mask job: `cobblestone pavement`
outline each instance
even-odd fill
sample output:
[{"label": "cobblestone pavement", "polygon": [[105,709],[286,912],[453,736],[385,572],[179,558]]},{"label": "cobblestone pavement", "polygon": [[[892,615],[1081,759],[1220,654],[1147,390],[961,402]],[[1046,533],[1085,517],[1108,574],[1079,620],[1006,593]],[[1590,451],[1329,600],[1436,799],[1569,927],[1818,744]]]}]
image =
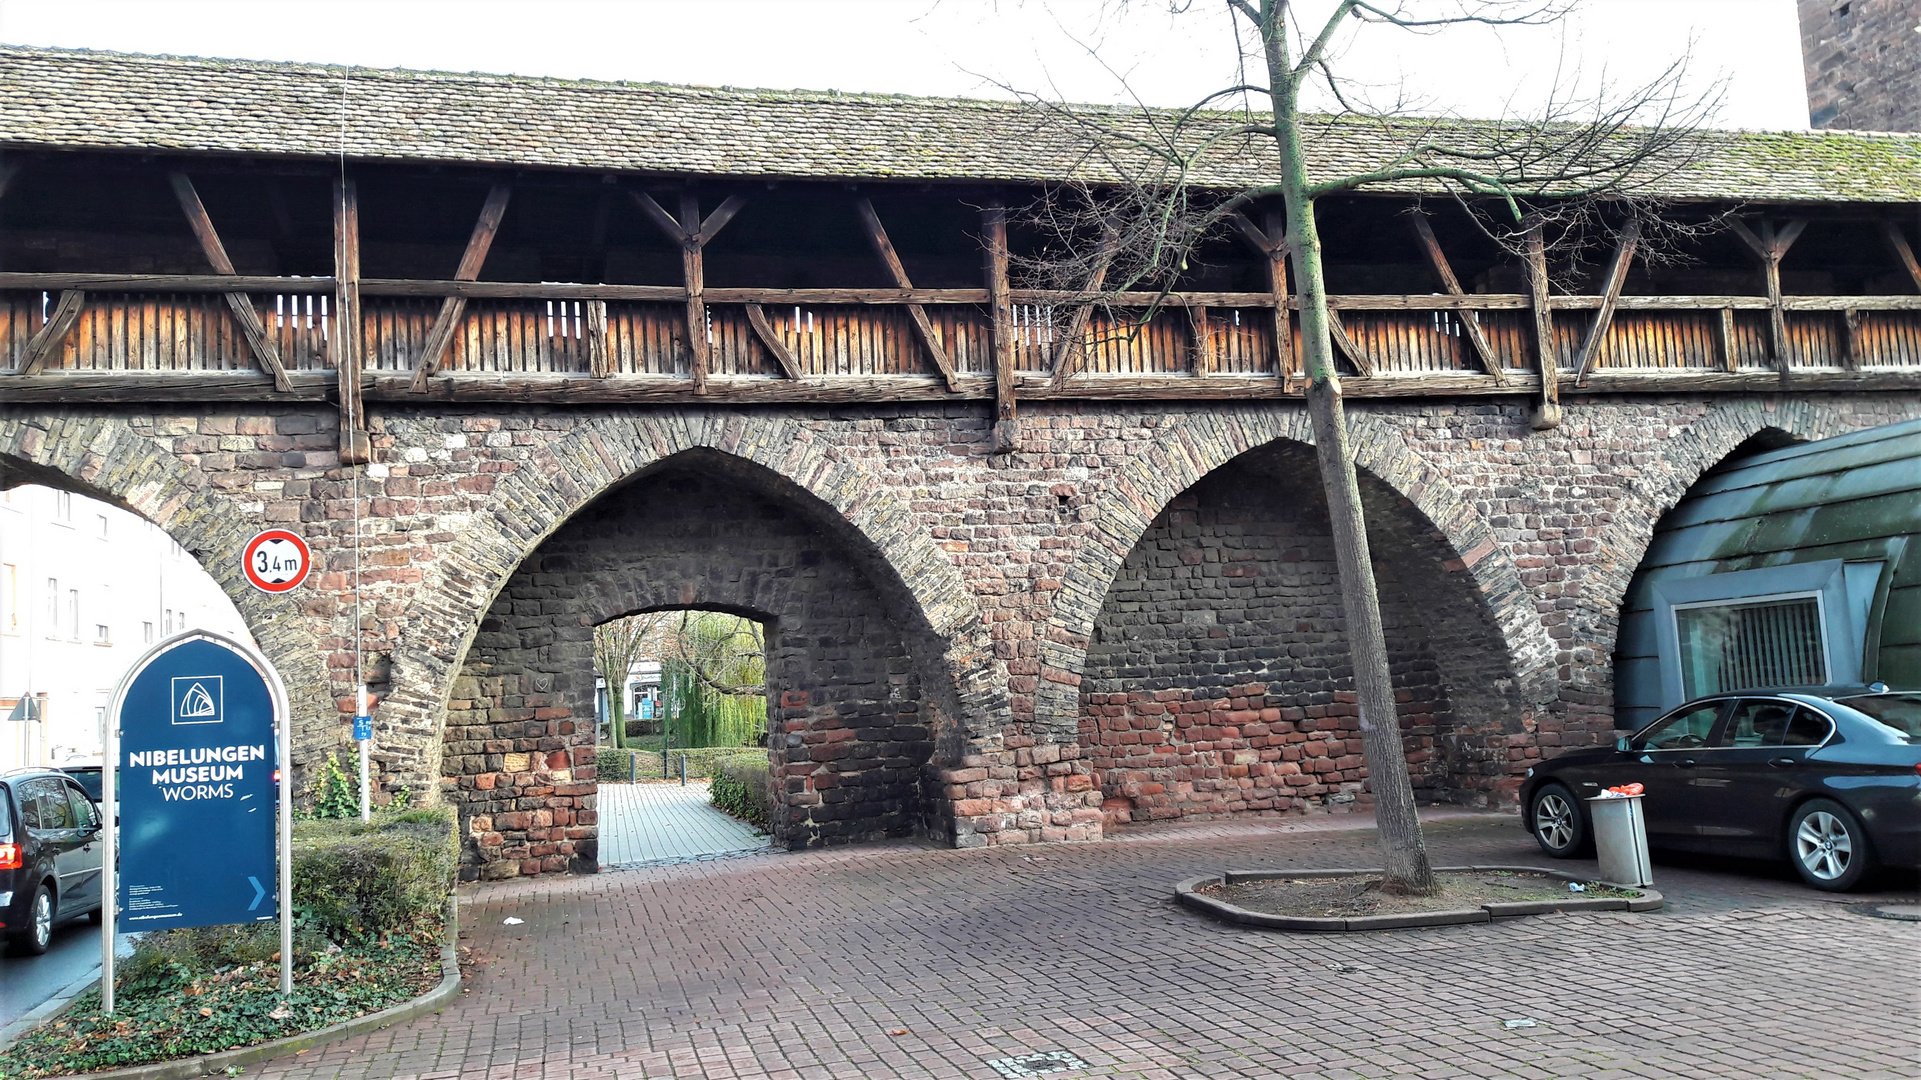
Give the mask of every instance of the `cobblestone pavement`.
[{"label": "cobblestone pavement", "polygon": [[[1921,1074],[1920,924],[1863,917],[1849,905],[1913,897],[1902,892],[1835,898],[1802,888],[1783,867],[1656,862],[1667,911],[1548,916],[1418,931],[1307,937],[1230,928],[1176,908],[1167,897],[1178,878],[1225,867],[1370,865],[1374,835],[1365,818],[1323,818],[1287,823],[1173,826],[1096,844],[952,851],[900,843],[481,886],[462,893],[472,975],[469,992],[443,1014],[263,1066],[273,1077],[568,1078],[996,1078],[988,1059],[1066,1049],[1090,1065],[1059,1077],[1524,1077],[1914,1077]],[[1438,862],[1546,862],[1512,817],[1455,812],[1430,823],[1429,842]]]}]

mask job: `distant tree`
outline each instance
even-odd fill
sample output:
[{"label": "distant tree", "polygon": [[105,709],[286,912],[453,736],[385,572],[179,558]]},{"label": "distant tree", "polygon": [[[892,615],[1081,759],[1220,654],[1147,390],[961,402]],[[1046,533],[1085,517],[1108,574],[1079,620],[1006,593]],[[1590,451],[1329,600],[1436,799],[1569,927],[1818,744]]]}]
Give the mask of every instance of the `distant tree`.
[{"label": "distant tree", "polygon": [[594,659],[596,670],[605,684],[613,745],[617,748],[629,748],[626,730],[626,690],[632,667],[652,650],[658,649],[663,630],[668,628],[674,612],[654,612],[621,617],[598,625],[594,632]]}]

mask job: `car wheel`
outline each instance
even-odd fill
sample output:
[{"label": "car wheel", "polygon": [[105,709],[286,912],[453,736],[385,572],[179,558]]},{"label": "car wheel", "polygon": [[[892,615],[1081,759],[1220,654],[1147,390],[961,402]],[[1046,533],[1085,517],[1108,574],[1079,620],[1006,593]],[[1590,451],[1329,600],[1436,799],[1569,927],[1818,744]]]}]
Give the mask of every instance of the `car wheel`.
[{"label": "car wheel", "polygon": [[1840,804],[1826,799],[1813,799],[1799,807],[1791,819],[1788,831],[1789,854],[1794,867],[1807,884],[1825,891],[1845,891],[1856,887],[1871,871],[1874,860],[1863,828],[1853,814]]},{"label": "car wheel", "polygon": [[53,897],[47,885],[43,882],[36,889],[28,908],[27,925],[10,938],[12,952],[16,955],[32,956],[45,954],[51,941],[54,913]]},{"label": "car wheel", "polygon": [[1554,858],[1569,858],[1580,854],[1588,841],[1588,831],[1578,800],[1568,788],[1559,784],[1549,784],[1542,787],[1533,797],[1530,816],[1534,836],[1545,853]]}]

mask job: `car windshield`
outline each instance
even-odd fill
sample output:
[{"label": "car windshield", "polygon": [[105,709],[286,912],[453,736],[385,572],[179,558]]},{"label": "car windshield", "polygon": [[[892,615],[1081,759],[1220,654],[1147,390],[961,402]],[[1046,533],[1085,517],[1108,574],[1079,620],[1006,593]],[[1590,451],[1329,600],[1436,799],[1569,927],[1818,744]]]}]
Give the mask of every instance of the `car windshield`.
[{"label": "car windshield", "polygon": [[1897,693],[1868,695],[1836,699],[1839,704],[1844,705],[1877,721],[1895,735],[1910,743],[1921,743],[1921,693]]},{"label": "car windshield", "polygon": [[11,800],[8,793],[8,786],[0,783],[0,840],[7,840],[12,835],[11,806]]},{"label": "car windshield", "polygon": [[88,768],[78,768],[65,771],[84,789],[91,800],[98,802],[103,798],[103,785],[101,770]]}]

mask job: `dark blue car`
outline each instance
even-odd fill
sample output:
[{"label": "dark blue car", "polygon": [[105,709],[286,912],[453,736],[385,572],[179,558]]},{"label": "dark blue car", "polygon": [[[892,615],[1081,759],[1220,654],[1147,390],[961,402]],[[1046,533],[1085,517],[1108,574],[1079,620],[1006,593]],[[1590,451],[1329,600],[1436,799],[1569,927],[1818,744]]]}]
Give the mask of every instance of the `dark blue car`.
[{"label": "dark blue car", "polygon": [[1809,885],[1834,892],[1856,887],[1879,866],[1921,867],[1921,691],[1891,690],[1876,683],[1869,687],[1788,688],[1713,695],[1688,702],[1611,746],[1574,750],[1530,769],[1521,792],[1524,823],[1548,855],[1566,859],[1592,850],[1586,799],[1609,787],[1640,782],[1650,847],[1775,859],[1786,857]]},{"label": "dark blue car", "polygon": [[55,924],[84,915],[101,920],[103,852],[101,813],[77,781],[54,769],[26,768],[0,775],[0,931],[16,954],[35,955],[46,952]]}]

